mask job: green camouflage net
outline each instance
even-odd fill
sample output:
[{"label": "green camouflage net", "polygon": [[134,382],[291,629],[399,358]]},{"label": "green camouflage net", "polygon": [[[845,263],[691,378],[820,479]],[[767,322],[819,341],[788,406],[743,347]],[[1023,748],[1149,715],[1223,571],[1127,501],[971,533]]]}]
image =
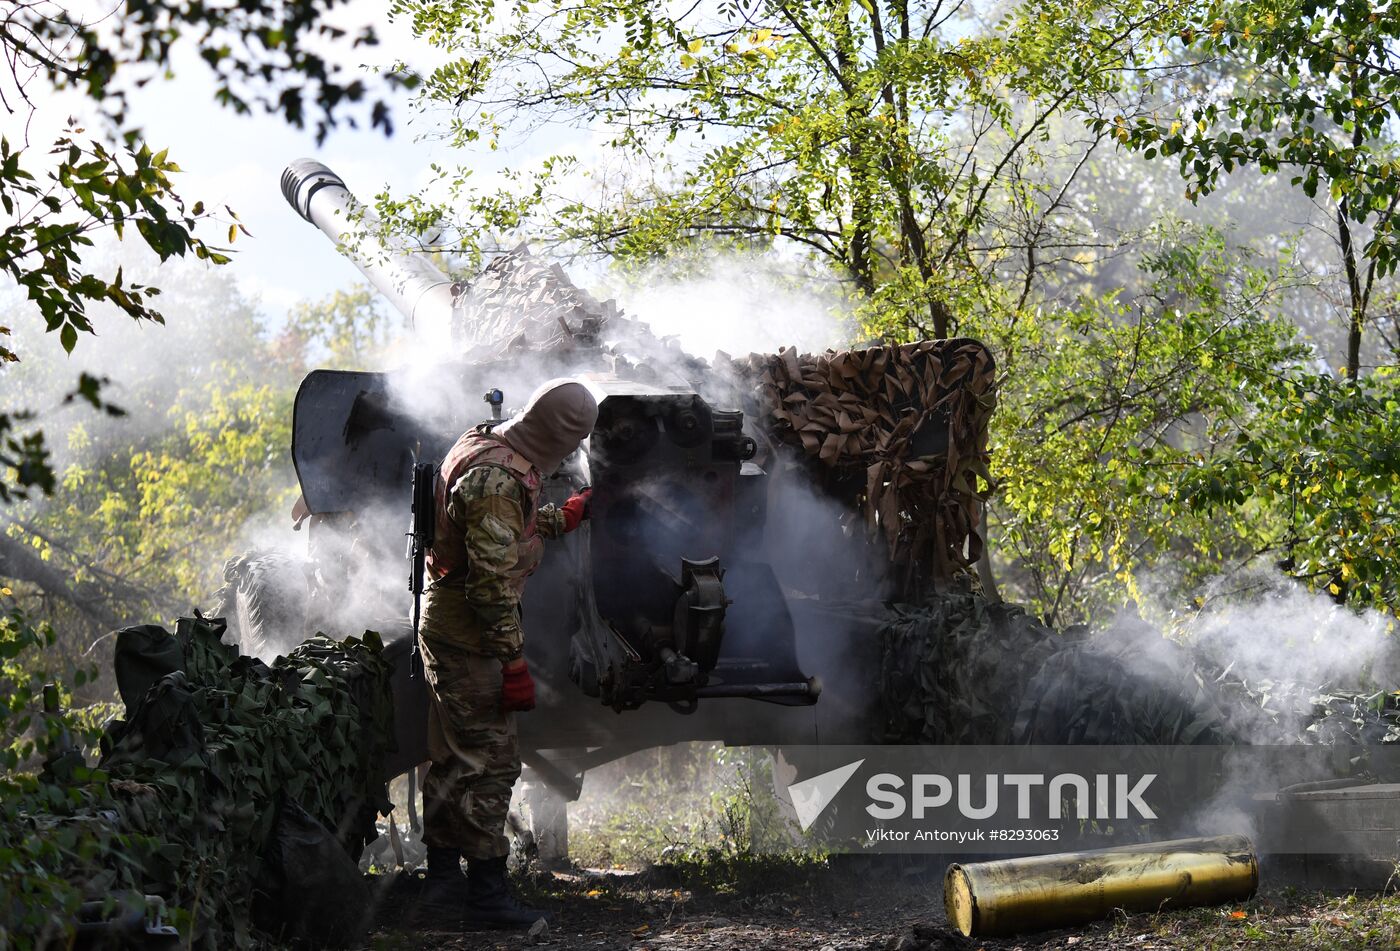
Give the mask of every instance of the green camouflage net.
[{"label": "green camouflage net", "polygon": [[1054,745],[1329,744],[1351,746],[1400,742],[1400,698],[1389,692],[1362,694],[1325,685],[1244,681],[1138,619],[1126,616],[1093,638],[1062,637],[1017,606],[991,601],[963,586],[915,604],[892,605],[881,629],[884,650],[881,689],[888,742],[935,744],[1031,744]]},{"label": "green camouflage net", "polygon": [[1014,742],[1012,731],[1018,704],[1034,671],[1058,649],[1058,636],[1017,606],[989,601],[964,589],[930,597],[921,605],[894,605],[882,630],[882,694],[886,715],[886,740],[897,743],[1002,744]]},{"label": "green camouflage net", "polygon": [[[86,899],[101,900],[113,894],[161,897],[181,931],[181,944],[207,948],[256,946],[270,939],[253,928],[260,884],[279,888],[283,869],[266,860],[281,816],[329,831],[351,864],[375,834],[374,817],[389,807],[380,766],[392,733],[392,706],[380,640],[374,633],[337,642],[318,635],[269,666],[220,642],[223,623],[182,618],[174,635],[150,624],[119,631],[116,652],[117,679],[127,711],[104,730],[98,770],[67,762],[39,791],[51,791],[19,814],[11,834],[66,834],[63,867],[43,871],[78,886]],[[6,875],[0,899],[8,905],[9,889],[23,887],[23,879]],[[363,916],[364,907],[336,911]],[[24,935],[10,935],[23,948]]]}]

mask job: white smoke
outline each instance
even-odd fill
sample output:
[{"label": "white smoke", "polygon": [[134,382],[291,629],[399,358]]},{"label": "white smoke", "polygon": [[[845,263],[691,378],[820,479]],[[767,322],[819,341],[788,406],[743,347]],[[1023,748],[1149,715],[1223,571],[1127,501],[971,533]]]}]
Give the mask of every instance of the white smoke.
[{"label": "white smoke", "polygon": [[719,350],[732,355],[777,352],[781,347],[794,346],[801,352],[814,352],[845,345],[855,332],[849,301],[839,284],[804,265],[778,254],[683,255],[643,270],[612,277],[609,291],[630,315],[647,323],[658,337],[674,337],[682,349],[693,356],[709,359]]},{"label": "white smoke", "polygon": [[1359,611],[1340,605],[1326,594],[1314,591],[1266,566],[1258,566],[1243,575],[1212,581],[1204,592],[1202,611],[1184,627],[1189,640],[1216,663],[1247,681],[1268,681],[1359,689],[1369,682],[1382,686],[1393,686],[1394,671],[1390,661],[1394,648],[1394,619],[1369,609]]}]

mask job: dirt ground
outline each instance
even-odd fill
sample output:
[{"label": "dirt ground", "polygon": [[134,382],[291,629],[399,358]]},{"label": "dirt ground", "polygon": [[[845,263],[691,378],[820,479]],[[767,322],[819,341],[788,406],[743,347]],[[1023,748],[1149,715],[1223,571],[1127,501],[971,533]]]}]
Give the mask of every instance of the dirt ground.
[{"label": "dirt ground", "polygon": [[941,867],[907,868],[853,863],[795,868],[678,869],[661,866],[642,872],[535,872],[518,881],[521,892],[553,913],[547,929],[530,933],[471,930],[453,922],[418,920],[413,911],[415,881],[382,882],[379,920],[370,947],[377,949],[421,948],[468,951],[522,947],[614,951],[690,951],[694,949],[773,951],[959,951],[1029,949],[1269,949],[1400,948],[1400,896],[1321,895],[1269,889],[1249,902],[1222,907],[1126,916],[1088,926],[1008,939],[966,939],[951,930],[943,914]]}]

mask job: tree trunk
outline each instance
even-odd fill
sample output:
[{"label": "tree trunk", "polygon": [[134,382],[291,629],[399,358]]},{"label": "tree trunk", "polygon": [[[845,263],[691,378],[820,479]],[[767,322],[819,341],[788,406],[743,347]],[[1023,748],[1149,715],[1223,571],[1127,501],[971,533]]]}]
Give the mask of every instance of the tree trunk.
[{"label": "tree trunk", "polygon": [[1360,360],[1360,348],[1366,307],[1354,244],[1347,217],[1348,203],[1345,197],[1338,202],[1337,216],[1338,230],[1349,294],[1349,327],[1347,345],[1346,376],[1354,381],[1359,378]]}]

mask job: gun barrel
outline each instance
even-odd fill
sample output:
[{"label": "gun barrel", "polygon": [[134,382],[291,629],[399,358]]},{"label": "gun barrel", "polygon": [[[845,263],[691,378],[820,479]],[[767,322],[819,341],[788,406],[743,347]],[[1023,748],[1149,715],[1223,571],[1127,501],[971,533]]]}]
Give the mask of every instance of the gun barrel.
[{"label": "gun barrel", "polygon": [[[391,239],[383,242],[383,256],[352,250],[347,256],[378,291],[422,333],[446,340],[452,326],[454,299],[453,282],[433,262],[427,253]],[[342,179],[324,164],[310,159],[299,159],[288,165],[281,175],[281,189],[288,203],[304,218],[338,244],[356,232],[352,220],[358,213],[366,224],[373,225],[374,219],[348,189]]]}]

